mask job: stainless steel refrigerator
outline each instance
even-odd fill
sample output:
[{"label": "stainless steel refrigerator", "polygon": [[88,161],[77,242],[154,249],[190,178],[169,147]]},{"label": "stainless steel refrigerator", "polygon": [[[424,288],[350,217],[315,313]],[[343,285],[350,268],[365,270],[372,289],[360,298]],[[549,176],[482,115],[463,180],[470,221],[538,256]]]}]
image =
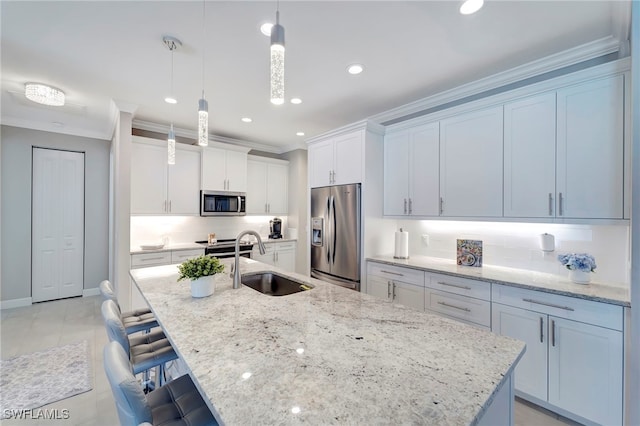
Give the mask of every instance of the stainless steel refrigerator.
[{"label": "stainless steel refrigerator", "polygon": [[311,276],[316,278],[359,291],[360,287],[360,215],[361,193],[360,183],[345,185],[317,188],[311,189]]}]

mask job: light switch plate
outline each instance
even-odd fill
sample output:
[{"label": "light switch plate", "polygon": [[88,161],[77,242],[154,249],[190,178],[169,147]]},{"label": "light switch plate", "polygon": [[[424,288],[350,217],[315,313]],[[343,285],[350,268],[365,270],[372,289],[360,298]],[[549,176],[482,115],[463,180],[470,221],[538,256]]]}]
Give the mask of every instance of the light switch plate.
[{"label": "light switch plate", "polygon": [[429,244],[429,235],[427,234],[422,234],[422,241],[423,245],[428,246]]}]

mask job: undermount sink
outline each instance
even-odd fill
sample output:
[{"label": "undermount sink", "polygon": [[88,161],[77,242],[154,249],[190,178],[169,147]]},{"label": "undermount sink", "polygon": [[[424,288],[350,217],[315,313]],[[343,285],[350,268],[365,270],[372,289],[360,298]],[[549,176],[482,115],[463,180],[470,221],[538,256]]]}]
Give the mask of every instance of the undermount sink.
[{"label": "undermount sink", "polygon": [[266,295],[273,296],[282,296],[313,289],[312,285],[283,276],[273,272],[263,272],[261,273],[253,273],[243,274],[241,277],[241,283],[249,287]]}]

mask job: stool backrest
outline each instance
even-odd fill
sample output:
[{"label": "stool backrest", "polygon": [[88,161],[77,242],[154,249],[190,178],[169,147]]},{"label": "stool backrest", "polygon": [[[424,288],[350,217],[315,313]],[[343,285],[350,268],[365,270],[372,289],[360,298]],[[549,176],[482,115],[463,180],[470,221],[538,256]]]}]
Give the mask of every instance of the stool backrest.
[{"label": "stool backrest", "polygon": [[145,422],[152,423],[152,413],[142,388],[133,374],[131,365],[127,355],[121,346],[115,342],[110,342],[105,347],[103,353],[104,368],[115,400],[119,418],[122,425],[138,425]]},{"label": "stool backrest", "polygon": [[130,343],[123,323],[120,314],[120,312],[116,304],[113,300],[106,300],[102,303],[101,310],[108,337],[111,342],[115,341],[119,343],[128,355],[130,351]]},{"label": "stool backrest", "polygon": [[115,290],[109,280],[103,280],[99,285],[99,289],[102,296],[103,301],[109,300],[113,300],[117,306],[120,312],[120,307]]}]

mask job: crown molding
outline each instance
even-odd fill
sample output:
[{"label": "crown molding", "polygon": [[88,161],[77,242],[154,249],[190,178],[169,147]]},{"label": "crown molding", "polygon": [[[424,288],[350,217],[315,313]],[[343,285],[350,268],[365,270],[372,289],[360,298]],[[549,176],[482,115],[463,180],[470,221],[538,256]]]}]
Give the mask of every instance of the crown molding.
[{"label": "crown molding", "polygon": [[377,134],[384,135],[386,127],[370,119],[365,119],[341,127],[310,138],[305,141],[307,145],[332,137],[359,130],[366,130]]},{"label": "crown molding", "polygon": [[47,132],[87,138],[111,141],[113,136],[113,131],[107,131],[103,132],[95,131],[89,131],[83,128],[67,127],[69,126],[57,127],[52,124],[46,123],[36,122],[29,120],[20,119],[12,117],[2,117],[2,125]]},{"label": "crown molding", "polygon": [[597,40],[510,69],[436,94],[369,117],[374,122],[383,123],[399,119],[444,104],[471,96],[549,72],[612,53],[617,52],[620,47],[620,41],[610,35]]}]

